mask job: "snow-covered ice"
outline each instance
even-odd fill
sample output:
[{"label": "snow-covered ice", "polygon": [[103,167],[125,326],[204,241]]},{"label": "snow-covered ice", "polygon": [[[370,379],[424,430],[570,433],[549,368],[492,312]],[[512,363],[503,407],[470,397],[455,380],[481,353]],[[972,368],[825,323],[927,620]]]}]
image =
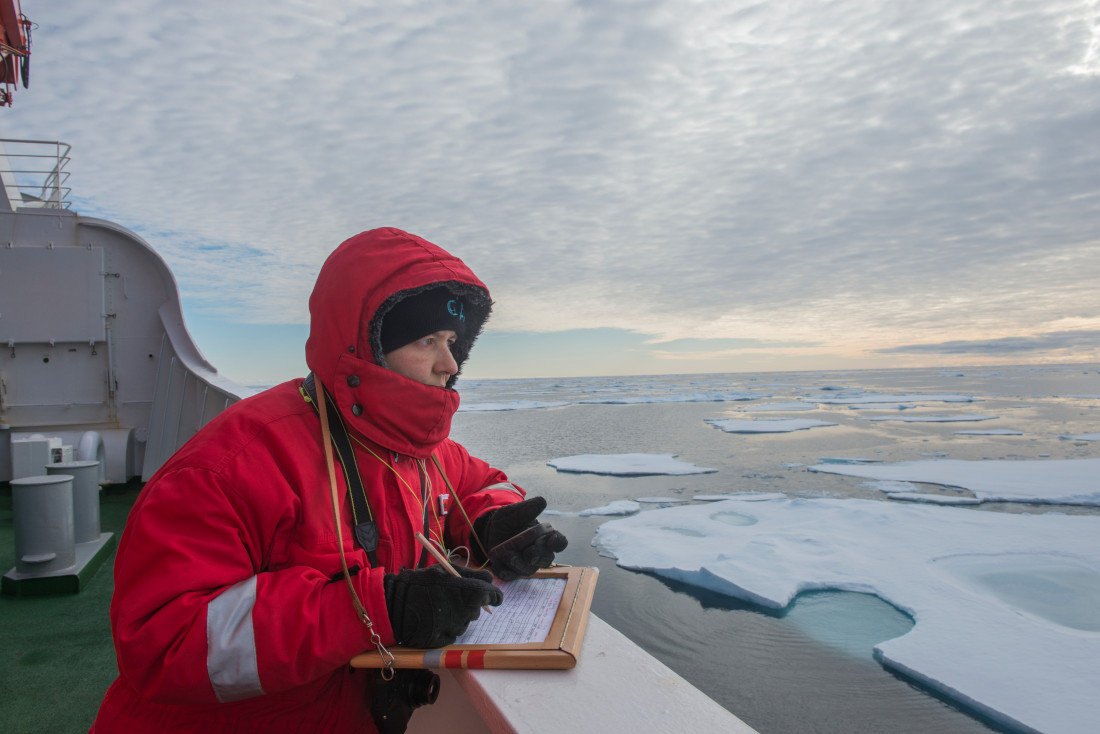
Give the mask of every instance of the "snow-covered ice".
[{"label": "snow-covered ice", "polygon": [[792,412],[816,410],[816,405],[804,402],[786,402],[782,403],[773,403],[745,406],[736,409],[743,412]]},{"label": "snow-covered ice", "polygon": [[[818,464],[807,468],[811,471],[846,475],[872,479],[917,482],[969,489],[980,501],[999,501],[1091,505],[1100,505],[1100,459],[1063,459],[1059,460],[937,460],[857,465]],[[927,501],[934,502],[942,495],[929,495]]]},{"label": "snow-covered ice", "polygon": [[580,516],[607,516],[630,515],[638,512],[641,507],[639,503],[631,500],[617,500],[611,502],[604,506],[582,510],[577,514]]},{"label": "snow-covered ice", "polygon": [[895,403],[946,402],[981,402],[972,396],[949,394],[916,394],[894,395],[870,393],[855,393],[850,395],[806,398],[818,403],[827,404],[839,404],[843,405],[854,404]]},{"label": "snow-covered ice", "polygon": [[978,498],[967,495],[953,495],[933,494],[920,491],[918,487],[907,481],[882,480],[878,481],[861,483],[862,486],[877,490],[887,494],[890,499],[904,501],[946,505],[976,505],[982,503]]},{"label": "snow-covered ice", "polygon": [[492,412],[522,410],[539,409],[566,406],[568,402],[541,401],[520,399],[520,400],[466,404],[461,404],[459,410],[465,412]]},{"label": "snow-covered ice", "polygon": [[820,427],[835,426],[839,424],[814,419],[755,419],[749,420],[727,419],[705,419],[705,422],[729,433],[753,434],[760,433],[784,433]]},{"label": "snow-covered ice", "polygon": [[970,414],[948,415],[917,415],[900,415],[868,416],[860,416],[860,420],[875,421],[929,422],[974,422],[997,419],[1000,416]]},{"label": "snow-covered ice", "polygon": [[[781,499],[752,502],[737,499],[653,510],[603,523],[592,542],[602,554],[615,557],[619,566],[652,573],[776,609],[785,608],[800,591],[828,589],[874,594],[912,617],[916,624],[907,634],[876,644],[874,656],[885,666],[1012,729],[1088,734],[1096,730],[1096,698],[1100,677],[1100,516],[1028,515],[855,499]],[[1081,462],[1001,462],[1022,469],[1029,464],[1047,463],[1043,484],[1077,486],[1080,476],[1067,464],[1088,465]],[[829,467],[846,470],[879,470],[885,465]],[[1090,477],[1100,470],[1092,461]]]},{"label": "snow-covered ice", "polygon": [[917,492],[919,488],[907,481],[887,480],[878,480],[880,481],[864,482],[860,484],[862,486],[877,490],[887,494],[898,493],[908,493]]},{"label": "snow-covered ice", "polygon": [[985,435],[994,436],[999,435],[1006,436],[1010,435],[1014,436],[1023,435],[1023,432],[1013,429],[971,429],[967,430],[958,430],[953,433],[963,435]]},{"label": "snow-covered ice", "polygon": [[586,454],[555,458],[546,463],[561,472],[588,473],[617,476],[684,475],[714,473],[716,469],[698,467],[690,463],[676,460],[676,454],[627,453],[602,455],[594,454]]},{"label": "snow-covered ice", "polygon": [[889,409],[896,410],[905,410],[914,409],[918,406],[914,403],[884,404],[886,403],[871,403],[869,404],[858,404],[849,406],[849,410],[885,410]]},{"label": "snow-covered ice", "polygon": [[735,498],[743,502],[749,502],[766,501],[780,499],[785,499],[784,493],[770,492],[748,492],[746,493],[716,495],[695,495],[692,499],[703,501],[720,501]]},{"label": "snow-covered ice", "polygon": [[893,500],[928,504],[947,505],[977,505],[982,501],[974,497],[949,495],[939,495],[915,491],[913,492],[895,492],[889,494],[889,498]]},{"label": "snow-covered ice", "polygon": [[581,404],[602,404],[625,405],[692,402],[728,402],[752,400],[769,396],[747,393],[712,392],[710,393],[678,393],[663,395],[624,395],[613,397],[584,399],[577,402]]},{"label": "snow-covered ice", "polygon": [[1085,434],[1065,435],[1059,438],[1070,440],[1093,441],[1100,441],[1100,433],[1089,433]]}]

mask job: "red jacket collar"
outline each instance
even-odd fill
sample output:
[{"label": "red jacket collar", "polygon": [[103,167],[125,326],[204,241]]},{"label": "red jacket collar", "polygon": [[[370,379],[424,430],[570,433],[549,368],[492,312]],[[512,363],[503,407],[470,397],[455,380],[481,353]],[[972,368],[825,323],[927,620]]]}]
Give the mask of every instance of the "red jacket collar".
[{"label": "red jacket collar", "polygon": [[451,389],[426,385],[366,361],[344,356],[337,364],[335,385],[327,386],[348,426],[385,449],[421,459],[427,459],[449,435],[452,419],[459,406],[460,400],[458,393]]}]

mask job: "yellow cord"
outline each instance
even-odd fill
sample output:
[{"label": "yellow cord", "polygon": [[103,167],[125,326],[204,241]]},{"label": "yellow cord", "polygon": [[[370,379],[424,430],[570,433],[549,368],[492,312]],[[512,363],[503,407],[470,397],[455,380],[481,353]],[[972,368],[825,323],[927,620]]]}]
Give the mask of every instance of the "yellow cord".
[{"label": "yellow cord", "polygon": [[324,458],[329,481],[329,486],[339,553],[344,577],[356,614],[369,631],[372,643],[376,648],[383,663],[382,678],[388,681],[394,677],[394,657],[385,647],[366,610],[357,593],[351,578],[344,550],[343,536],[332,448],[332,444],[326,412],[326,401],[322,399],[318,406],[321,427]]},{"label": "yellow cord", "polygon": [[[415,503],[419,506],[422,517],[425,510],[423,501],[412,486],[408,482],[396,469],[369,446],[357,437],[352,434],[351,439],[361,447],[393,473],[401,485],[405,487],[413,498]],[[429,523],[429,534],[446,553],[446,547],[442,534],[434,529],[432,523]],[[425,480],[428,496],[432,496],[431,482],[422,460],[416,460],[419,468]],[[429,502],[429,508],[435,521],[434,525],[442,526],[443,523],[433,502]]]},{"label": "yellow cord", "polygon": [[[349,433],[349,437],[357,444],[391,471],[397,479],[408,491],[420,509],[422,517],[424,510],[423,502],[415,490],[401,474],[393,466],[380,456],[368,445],[356,436]],[[432,535],[442,549],[446,552],[445,542],[440,533],[436,531],[429,524],[429,535]],[[428,475],[423,461],[417,460],[426,482],[429,496],[432,496],[430,479]],[[436,524],[442,526],[443,524],[434,503],[429,503]],[[314,403],[303,385],[299,387],[299,391],[305,401],[309,403]]]}]

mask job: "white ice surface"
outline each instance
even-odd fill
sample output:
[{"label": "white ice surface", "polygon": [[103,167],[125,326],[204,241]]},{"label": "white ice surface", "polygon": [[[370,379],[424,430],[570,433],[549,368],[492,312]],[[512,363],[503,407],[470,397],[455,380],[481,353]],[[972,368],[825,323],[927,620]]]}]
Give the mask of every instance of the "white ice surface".
[{"label": "white ice surface", "polygon": [[603,398],[594,398],[579,400],[578,404],[647,404],[693,402],[723,402],[752,400],[767,396],[748,393],[709,392],[711,393],[676,393],[664,395],[632,395]]},{"label": "white ice surface", "polygon": [[865,410],[869,409],[878,410],[884,410],[888,409],[897,410],[906,410],[913,409],[918,406],[914,403],[895,404],[877,403],[872,403],[868,404],[858,404],[849,406],[849,410]]},{"label": "white ice surface", "polygon": [[[1051,733],[1090,734],[1096,731],[1097,695],[1100,685],[1100,517],[1016,514],[855,499],[781,499],[754,502],[730,501],[666,508],[605,522],[592,543],[624,567],[646,571],[773,608],[785,608],[801,590],[834,589],[875,594],[911,616],[916,624],[909,633],[876,645],[875,655],[884,665],[1010,727]],[[1065,463],[1047,462],[1046,481],[1059,485]]]},{"label": "white ice surface", "polygon": [[816,406],[812,403],[800,402],[786,402],[782,403],[774,403],[744,406],[736,409],[743,412],[791,412],[815,410]]},{"label": "white ice surface", "polygon": [[[917,482],[969,489],[979,500],[1092,505],[1100,505],[1100,459],[1065,459],[1061,460],[938,460],[854,465],[823,464],[807,467],[811,471],[846,475],[882,480]],[[929,495],[929,501],[934,501],[938,495]]]},{"label": "white ice surface", "polygon": [[995,419],[1000,416],[968,414],[960,414],[958,415],[897,415],[875,416],[860,416],[860,420],[877,421],[927,422],[975,422]]},{"label": "white ice surface", "polygon": [[630,500],[617,500],[611,502],[604,506],[582,510],[577,514],[580,516],[607,516],[628,515],[636,513],[641,509],[640,503]]},{"label": "white ice surface", "polygon": [[906,481],[886,480],[878,480],[880,481],[866,482],[861,483],[862,486],[877,490],[887,494],[900,493],[913,493],[918,492],[918,488],[914,485]]},{"label": "white ice surface", "polygon": [[716,473],[716,469],[698,467],[693,464],[675,460],[676,454],[627,453],[602,455],[594,454],[576,455],[551,459],[546,463],[561,472],[588,473],[617,476],[682,475]]},{"label": "white ice surface", "polygon": [[858,404],[891,403],[948,402],[981,402],[974,397],[954,394],[913,394],[893,395],[869,393],[855,393],[850,395],[806,398],[816,402],[826,404]]},{"label": "white ice surface", "polygon": [[469,405],[461,404],[459,410],[463,412],[492,412],[537,409],[566,406],[568,402],[555,402],[528,400],[516,400],[512,401],[475,403]]},{"label": "white ice surface", "polygon": [[727,419],[705,419],[706,422],[728,433],[741,433],[745,434],[764,433],[783,433],[820,427],[833,426],[838,424],[814,419],[755,419],[749,420]]},{"label": "white ice surface", "polygon": [[1013,429],[971,429],[955,431],[954,433],[961,435],[1001,435],[1005,436],[1012,435],[1012,436],[1023,435],[1021,431]]},{"label": "white ice surface", "polygon": [[1100,441],[1100,433],[1089,433],[1085,434],[1067,435],[1060,437],[1069,440],[1098,441]]},{"label": "white ice surface", "polygon": [[964,496],[937,495],[919,492],[895,492],[889,494],[889,498],[896,501],[905,501],[918,503],[942,505],[977,505],[982,501],[974,497]]}]

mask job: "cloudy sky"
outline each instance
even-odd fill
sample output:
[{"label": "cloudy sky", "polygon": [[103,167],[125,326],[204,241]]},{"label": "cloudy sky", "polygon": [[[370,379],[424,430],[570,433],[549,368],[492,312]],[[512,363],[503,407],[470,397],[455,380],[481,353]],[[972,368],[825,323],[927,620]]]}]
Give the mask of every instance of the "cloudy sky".
[{"label": "cloudy sky", "polygon": [[754,2],[567,0],[453,2],[131,1],[23,0],[23,11],[34,23],[30,89],[18,89],[13,108],[0,110],[0,136],[70,142],[74,209],[134,229],[166,258],[180,283],[187,324],[206,357],[231,379],[264,384],[303,374],[308,295],[325,254],[353,233],[383,225],[405,228],[456,252],[487,282],[498,305],[465,373],[472,377],[671,373],[1087,361],[1100,358],[1100,0],[798,0]]}]

